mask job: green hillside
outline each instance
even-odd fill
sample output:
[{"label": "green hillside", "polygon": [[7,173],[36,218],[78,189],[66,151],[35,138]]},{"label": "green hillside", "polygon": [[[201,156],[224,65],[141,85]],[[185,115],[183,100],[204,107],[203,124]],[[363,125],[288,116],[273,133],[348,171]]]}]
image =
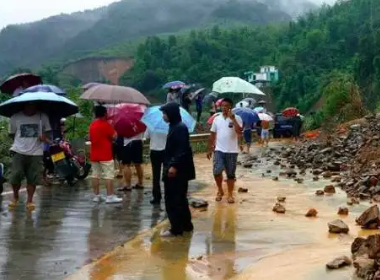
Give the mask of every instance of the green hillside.
[{"label": "green hillside", "polygon": [[380,2],[368,0],[352,0],[350,1],[341,1],[332,7],[325,6],[316,12],[307,15],[294,22],[278,27],[269,26],[261,27],[246,27],[227,29],[215,27],[211,29],[195,31],[183,36],[171,36],[166,39],[151,37],[138,47],[135,67],[123,77],[123,82],[129,84],[152,94],[159,89],[164,81],[179,79],[190,82],[199,82],[209,86],[218,78],[231,75],[240,76],[247,70],[257,70],[259,66],[264,64],[275,65],[279,68],[281,80],[274,88],[275,98],[280,107],[292,106],[296,105],[306,112],[321,96],[325,88],[333,79],[354,80],[361,88],[365,102],[371,108],[375,107],[379,98],[380,64]]},{"label": "green hillside", "polygon": [[[289,21],[294,15],[289,13],[278,3],[286,0],[277,0],[273,2],[250,0],[195,0],[190,2],[186,0],[122,0],[103,8],[70,15],[61,15],[53,17],[34,23],[8,26],[0,32],[0,75],[4,75],[17,67],[30,67],[35,68],[47,62],[54,61],[65,63],[69,60],[76,59],[89,55],[95,51],[99,51],[105,48],[110,48],[121,43],[152,35],[157,35],[163,33],[174,33],[184,30],[209,26],[215,23],[227,25],[236,23],[253,24],[266,24],[270,22],[278,22]],[[316,7],[307,0],[298,0],[297,9],[292,9],[300,12]]]}]

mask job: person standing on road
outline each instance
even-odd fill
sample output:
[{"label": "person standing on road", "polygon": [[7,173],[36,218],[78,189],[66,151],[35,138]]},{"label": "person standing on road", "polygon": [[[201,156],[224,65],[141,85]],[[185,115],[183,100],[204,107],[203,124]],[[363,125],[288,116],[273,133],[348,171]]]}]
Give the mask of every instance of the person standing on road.
[{"label": "person standing on road", "polygon": [[268,147],[269,145],[270,133],[269,128],[270,130],[270,125],[269,121],[261,121],[261,141],[264,148],[264,146]]},{"label": "person standing on road", "polygon": [[116,137],[116,133],[112,126],[107,121],[107,109],[102,106],[96,106],[94,111],[96,120],[91,123],[89,130],[89,135],[91,143],[90,158],[92,165],[92,182],[94,194],[93,202],[98,203],[104,199],[100,194],[100,179],[106,180],[107,196],[105,200],[108,203],[119,203],[123,201],[122,199],[117,197],[114,193],[113,187],[114,171],[113,149],[112,148],[113,142]]},{"label": "person standing on road", "polygon": [[152,169],[153,183],[153,199],[149,202],[154,205],[160,205],[162,197],[161,192],[161,176],[162,166],[164,161],[166,141],[167,141],[167,133],[158,133],[147,130],[145,133],[145,138],[150,140],[150,156]]},{"label": "person standing on road", "polygon": [[[143,139],[144,133],[141,133],[131,138],[124,138],[124,146],[122,149],[122,160],[124,176],[125,184],[123,188],[118,189],[118,191],[123,191],[125,192],[130,191],[134,188],[135,189],[140,189],[140,190],[144,189],[143,182],[144,177],[143,168]],[[138,183],[133,187],[131,186],[132,174],[131,165],[133,164],[136,170],[137,175],[138,179]]]},{"label": "person standing on road", "polygon": [[196,176],[192,149],[190,145],[190,138],[188,129],[185,124],[181,121],[180,110],[179,105],[175,103],[169,103],[161,107],[164,119],[170,126],[166,144],[164,162],[163,177],[165,193],[165,204],[168,217],[171,225],[171,229],[162,233],[161,237],[171,237],[181,235],[185,232],[189,232],[193,230],[193,225],[191,221],[191,215],[188,203],[187,195],[188,185],[189,181],[194,180]]},{"label": "person standing on road", "polygon": [[209,140],[209,144],[207,156],[210,160],[214,152],[213,167],[214,178],[218,188],[218,192],[216,197],[216,201],[221,201],[224,195],[222,184],[223,182],[223,171],[225,170],[227,175],[228,197],[227,199],[228,203],[234,203],[235,201],[233,196],[236,174],[237,159],[239,151],[239,145],[238,141],[241,136],[243,123],[241,118],[232,113],[232,109],[233,101],[228,98],[224,98],[221,105],[222,113],[214,119],[211,129],[211,134]]},{"label": "person standing on road", "polygon": [[33,198],[37,185],[41,183],[43,162],[43,143],[50,143],[49,134],[51,130],[48,116],[38,111],[37,104],[29,103],[24,106],[23,111],[12,116],[9,122],[9,132],[10,136],[14,141],[11,150],[12,158],[10,182],[13,188],[14,200],[8,205],[11,209],[17,206],[19,201],[19,191],[23,180],[26,176],[27,186],[27,202],[26,206],[27,210],[32,211],[36,208],[33,202]]},{"label": "person standing on road", "polygon": [[243,127],[243,131],[244,139],[246,146],[247,149],[246,152],[248,155],[250,152],[250,150],[252,142],[252,124],[244,124]]}]

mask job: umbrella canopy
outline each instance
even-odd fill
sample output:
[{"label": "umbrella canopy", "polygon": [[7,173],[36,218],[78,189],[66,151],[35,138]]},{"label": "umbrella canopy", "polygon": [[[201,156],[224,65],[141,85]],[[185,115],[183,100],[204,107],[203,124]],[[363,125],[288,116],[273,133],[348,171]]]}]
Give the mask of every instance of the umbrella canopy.
[{"label": "umbrella canopy", "polygon": [[36,85],[28,88],[22,91],[21,94],[28,92],[51,92],[62,96],[66,96],[66,92],[62,89],[54,85],[44,84],[40,84],[42,85]]},{"label": "umbrella canopy", "polygon": [[250,97],[246,98],[242,101],[245,101],[249,103],[249,107],[253,108],[256,103],[256,100],[253,98]]},{"label": "umbrella canopy", "polygon": [[99,84],[99,85],[91,87],[82,94],[81,99],[90,100],[107,103],[127,103],[136,104],[149,105],[150,103],[148,99],[140,92],[135,89],[130,87],[116,86],[115,85]]},{"label": "umbrella canopy", "polygon": [[265,108],[260,106],[259,107],[255,107],[253,110],[257,113],[264,113],[265,112]]},{"label": "umbrella canopy", "polygon": [[235,107],[236,108],[247,108],[249,107],[249,103],[246,101],[241,101],[237,103]]},{"label": "umbrella canopy", "polygon": [[205,88],[201,88],[192,93],[191,98],[192,99],[194,99],[198,97],[198,95],[200,95],[204,90],[205,92]]},{"label": "umbrella canopy", "polygon": [[244,124],[251,125],[260,121],[260,120],[256,112],[249,108],[235,108],[231,111],[235,114],[241,117]]},{"label": "umbrella canopy", "polygon": [[186,84],[184,82],[180,81],[174,81],[166,83],[163,87],[163,89],[177,89],[185,87]]},{"label": "umbrella canopy", "polygon": [[203,102],[203,103],[208,104],[209,104],[213,103],[217,101],[218,94],[216,92],[212,92],[208,94],[204,97]]},{"label": "umbrella canopy", "polygon": [[221,107],[223,100],[223,98],[220,99],[219,99],[215,102],[215,106],[217,107]]},{"label": "umbrella canopy", "polygon": [[40,76],[30,73],[21,73],[14,75],[7,78],[0,86],[0,91],[4,93],[10,94],[14,93],[16,89],[21,88],[30,87],[35,85],[42,84],[42,80]]},{"label": "umbrella canopy", "polygon": [[215,118],[221,114],[219,111],[218,113],[216,113],[210,117],[207,121],[207,124],[212,125]]},{"label": "umbrella canopy", "polygon": [[288,107],[290,108],[286,108],[282,113],[283,116],[285,117],[289,117],[289,118],[297,116],[299,114],[299,110],[298,109],[293,107]]},{"label": "umbrella canopy", "polygon": [[238,77],[224,77],[217,81],[213,84],[213,88],[212,90],[219,93],[244,93],[248,94],[265,95],[265,94],[254,85]]},{"label": "umbrella canopy", "polygon": [[134,104],[128,104],[122,103],[124,104],[119,104],[115,106],[108,106],[107,108],[108,122],[112,125],[119,136],[129,138],[133,137],[141,133],[145,132],[146,128],[145,124],[140,121],[142,117],[146,108],[144,105]]},{"label": "umbrella canopy", "polygon": [[[144,115],[141,120],[148,128],[150,131],[158,133],[167,133],[169,130],[169,126],[163,119],[163,114],[161,110],[160,111],[160,106],[154,106],[152,107],[147,109]],[[195,120],[186,110],[181,107],[180,109],[180,113],[182,120],[182,121],[187,127],[188,128],[190,133],[194,131],[196,125],[196,121]]]},{"label": "umbrella canopy", "polygon": [[66,117],[78,113],[78,106],[67,98],[58,95],[54,93],[46,92],[28,92],[21,95],[8,100],[0,105],[0,115],[7,117],[10,117],[15,114],[23,110],[24,105],[28,103],[33,103],[37,104],[39,111],[45,113],[49,116],[53,116]]},{"label": "umbrella canopy", "polygon": [[258,116],[261,121],[266,121],[270,122],[274,120],[273,119],[269,114],[265,113],[258,113]]},{"label": "umbrella canopy", "polygon": [[82,89],[85,91],[95,86],[101,85],[101,83],[93,82],[92,83],[88,83],[82,86]]}]

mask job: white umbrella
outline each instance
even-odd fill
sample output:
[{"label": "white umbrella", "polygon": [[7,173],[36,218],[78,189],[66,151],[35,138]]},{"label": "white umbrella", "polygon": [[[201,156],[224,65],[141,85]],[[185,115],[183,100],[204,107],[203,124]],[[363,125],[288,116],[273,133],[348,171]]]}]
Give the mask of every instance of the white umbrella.
[{"label": "white umbrella", "polygon": [[235,107],[236,108],[247,108],[249,107],[249,103],[246,101],[241,101],[237,103]]},{"label": "white umbrella", "polygon": [[273,119],[269,114],[265,113],[258,113],[258,117],[259,117],[261,121],[269,121],[267,122],[273,121]]},{"label": "white umbrella", "polygon": [[220,93],[240,93],[247,94],[266,95],[254,85],[238,77],[223,77],[214,83],[212,91],[214,91]]}]

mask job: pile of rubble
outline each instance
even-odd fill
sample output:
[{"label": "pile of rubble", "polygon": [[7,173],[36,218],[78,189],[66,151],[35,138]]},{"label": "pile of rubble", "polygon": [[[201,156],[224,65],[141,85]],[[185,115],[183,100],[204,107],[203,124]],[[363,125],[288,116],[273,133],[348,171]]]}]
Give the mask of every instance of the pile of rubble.
[{"label": "pile of rubble", "polygon": [[[310,141],[306,141],[299,145],[290,147],[284,147],[280,153],[271,155],[276,157],[275,163],[279,164],[285,159],[291,167],[297,166],[303,172],[307,169],[311,169],[314,176],[314,181],[318,180],[320,176],[331,180],[353,197],[360,197],[361,199],[374,198],[375,201],[380,202],[380,190],[377,186],[380,176],[380,118],[372,115],[366,117],[362,124],[351,125],[348,129],[340,130],[323,140],[319,139]],[[288,176],[296,176],[288,171]]]}]

